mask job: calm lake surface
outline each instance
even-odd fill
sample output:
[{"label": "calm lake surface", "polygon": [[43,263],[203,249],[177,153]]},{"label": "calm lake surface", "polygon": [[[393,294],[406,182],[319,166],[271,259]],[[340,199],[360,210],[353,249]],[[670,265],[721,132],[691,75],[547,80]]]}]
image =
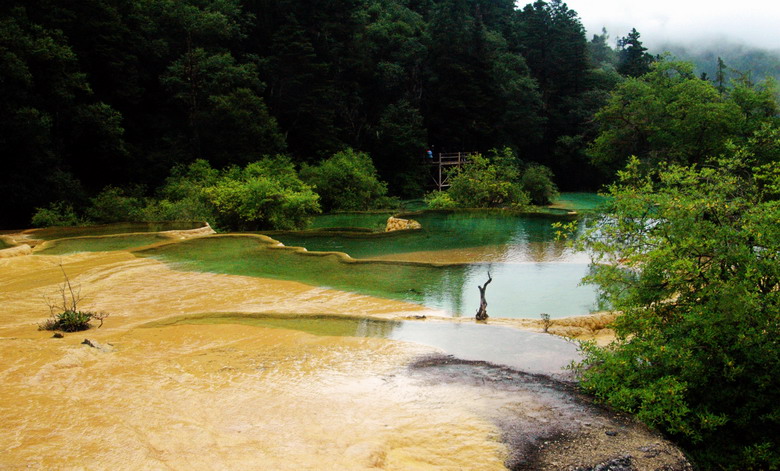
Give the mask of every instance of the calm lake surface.
[{"label": "calm lake surface", "polygon": [[474,316],[479,304],[478,286],[486,282],[489,272],[493,280],[487,289],[488,313],[493,317],[517,317],[536,318],[547,312],[552,318],[587,314],[596,309],[597,292],[594,286],[579,283],[589,270],[589,259],[586,254],[575,251],[556,239],[552,223],[573,221],[573,217],[559,214],[519,215],[498,211],[428,211],[407,215],[421,222],[424,229],[389,233],[371,231],[388,218],[387,214],[364,213],[328,215],[316,220],[312,230],[291,232],[269,232],[264,234],[285,245],[280,247],[263,239],[246,235],[233,235],[194,239],[139,252],[174,264],[183,269],[293,280],[316,285],[418,303],[441,310],[454,317]]}]

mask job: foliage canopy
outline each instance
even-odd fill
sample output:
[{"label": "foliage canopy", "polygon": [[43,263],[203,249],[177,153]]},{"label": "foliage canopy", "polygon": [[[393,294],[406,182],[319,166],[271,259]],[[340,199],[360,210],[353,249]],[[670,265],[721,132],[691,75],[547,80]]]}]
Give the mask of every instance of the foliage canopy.
[{"label": "foliage canopy", "polygon": [[[2,226],[27,225],[34,210],[60,201],[82,213],[107,186],[124,191],[100,196],[118,199],[151,196],[175,167],[204,159],[214,168],[243,167],[268,155],[287,154],[296,165],[316,165],[345,148],[370,154],[380,180],[388,183],[388,193],[414,199],[424,193],[427,182],[423,150],[484,152],[493,147],[511,147],[528,160],[551,168],[560,182],[570,188],[595,187],[593,167],[583,153],[591,134],[590,119],[615,83],[616,73],[605,72],[604,64],[589,60],[583,25],[575,12],[560,0],[538,1],[522,8],[511,1],[438,0],[411,2],[396,0],[354,0],[316,4],[301,1],[253,2],[245,0],[88,0],[64,3],[47,0],[12,0],[0,6],[0,70],[4,71],[0,105],[0,144],[8,157],[0,183]],[[158,217],[176,210],[168,199],[144,217]],[[126,191],[129,187],[145,189],[144,193]]]},{"label": "foliage canopy", "polygon": [[214,215],[217,226],[233,230],[288,229],[297,229],[305,227],[310,217],[320,211],[318,196],[311,187],[301,181],[291,161],[285,157],[270,157],[248,164],[245,168],[232,167],[224,171],[214,184],[202,189],[205,199],[214,207]]},{"label": "foliage canopy", "polygon": [[780,375],[780,284],[780,175],[777,171],[780,131],[766,128],[740,147],[731,145],[723,158],[708,160],[705,165],[664,164],[649,173],[641,169],[640,161],[633,157],[610,190],[606,216],[595,224],[583,241],[599,265],[589,280],[598,283],[613,308],[622,312],[613,325],[619,339],[607,348],[585,346],[586,360],[579,366],[582,388],[615,407],[635,414],[642,420],[670,434],[690,450],[699,463],[706,467],[722,466],[727,469],[776,469],[780,464],[780,389],[777,382]]},{"label": "foliage canopy", "polygon": [[501,151],[493,150],[486,157],[480,154],[472,155],[466,164],[455,169],[450,177],[451,186],[447,191],[448,196],[458,207],[473,208],[512,207],[521,208],[530,203],[528,194],[523,191],[519,183],[520,172],[519,165],[513,152],[508,148]]},{"label": "foliage canopy", "polygon": [[337,153],[315,166],[304,165],[301,170],[301,178],[308,184],[312,186],[319,195],[322,206],[325,211],[338,210],[368,210],[388,203],[387,192],[387,184],[379,180],[377,172],[370,157],[367,153],[347,149]]},{"label": "foliage canopy", "polygon": [[589,148],[589,153],[595,164],[611,174],[622,168],[630,154],[638,157],[645,168],[651,168],[662,162],[675,162],[683,165],[702,162],[708,157],[722,154],[730,140],[744,141],[764,123],[774,123],[777,110],[772,82],[756,87],[739,83],[726,94],[721,94],[713,84],[694,76],[692,63],[663,61],[654,63],[650,72],[638,78],[628,78],[615,89],[606,106],[595,115],[599,128],[599,134]]}]

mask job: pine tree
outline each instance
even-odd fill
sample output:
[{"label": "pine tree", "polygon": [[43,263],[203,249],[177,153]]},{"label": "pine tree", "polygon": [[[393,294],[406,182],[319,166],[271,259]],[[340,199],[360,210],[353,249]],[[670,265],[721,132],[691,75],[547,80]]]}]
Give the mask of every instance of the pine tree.
[{"label": "pine tree", "polygon": [[645,51],[647,51],[640,40],[640,34],[634,27],[627,36],[618,40],[619,58],[617,70],[621,75],[631,77],[638,77],[647,73],[650,71],[650,65],[653,61],[653,56]]}]

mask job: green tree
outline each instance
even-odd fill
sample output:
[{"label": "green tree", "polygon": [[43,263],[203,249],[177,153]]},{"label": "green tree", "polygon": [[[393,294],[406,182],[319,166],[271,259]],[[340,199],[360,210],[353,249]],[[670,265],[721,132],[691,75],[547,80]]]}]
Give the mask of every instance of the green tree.
[{"label": "green tree", "polygon": [[36,208],[35,212],[31,220],[31,224],[35,227],[68,226],[77,226],[82,225],[86,222],[76,212],[72,205],[62,201],[50,203],[46,208]]},{"label": "green tree", "polygon": [[366,210],[388,203],[387,196],[387,185],[378,178],[377,172],[368,154],[349,149],[337,153],[315,166],[304,165],[301,171],[301,177],[307,184],[311,185],[320,197],[321,204],[325,211],[340,210]]},{"label": "green tree", "polygon": [[727,67],[721,57],[717,57],[717,70],[715,80],[716,85],[717,83],[717,88],[720,93],[724,95],[726,88],[726,75]]},{"label": "green tree", "polygon": [[441,149],[464,150],[485,150],[495,146],[509,146],[524,151],[541,141],[543,119],[541,115],[543,105],[537,85],[520,51],[509,42],[502,31],[509,32],[512,21],[495,21],[496,11],[506,11],[506,4],[497,3],[484,14],[482,5],[464,0],[450,0],[437,4],[430,23],[429,76],[423,109],[431,141]]},{"label": "green tree", "polygon": [[447,192],[449,197],[457,206],[467,208],[482,208],[505,207],[522,208],[529,204],[530,200],[528,194],[523,191],[519,183],[520,173],[518,162],[512,150],[507,148],[503,150],[493,150],[486,157],[480,154],[472,155],[466,164],[454,171],[450,178],[451,185]]},{"label": "green tree", "polygon": [[220,171],[214,168],[205,160],[199,159],[186,166],[179,164],[172,169],[164,184],[157,190],[156,198],[148,202],[143,210],[142,217],[148,221],[205,221],[216,223],[215,209],[204,192],[204,188],[215,186],[220,178]]},{"label": "green tree", "polygon": [[487,56],[487,30],[480,18],[475,18],[467,0],[446,0],[437,3],[430,25],[431,31],[431,44],[429,50],[429,60],[430,76],[426,98],[426,124],[430,132],[430,139],[436,144],[450,146],[459,150],[477,150],[489,145],[494,98],[491,93],[490,62]]},{"label": "green tree", "polygon": [[597,283],[613,308],[622,313],[613,324],[618,339],[608,347],[585,346],[586,359],[578,366],[583,389],[614,407],[634,414],[640,419],[670,435],[687,449],[704,469],[776,469],[780,464],[780,354],[778,313],[780,309],[780,200],[780,173],[776,172],[780,135],[776,129],[762,131],[745,146],[732,146],[725,157],[707,162],[706,166],[665,164],[647,175],[637,159],[632,159],[610,190],[606,214],[587,235],[583,244],[595,254],[596,270],[589,280]]},{"label": "green tree", "polygon": [[210,204],[213,205],[216,224],[220,228],[233,230],[290,229],[300,229],[306,226],[313,215],[320,212],[317,195],[310,186],[302,182],[289,158],[279,156],[264,158],[243,168],[232,167],[224,171],[220,177],[214,184],[203,189],[203,193]]},{"label": "green tree", "polygon": [[558,197],[559,193],[557,187],[553,181],[553,172],[548,168],[538,164],[530,164],[524,168],[519,181],[522,188],[529,196],[532,203],[536,205],[549,205]]},{"label": "green tree", "polygon": [[98,195],[90,199],[90,204],[86,212],[88,217],[93,221],[97,223],[105,223],[128,222],[140,220],[140,213],[144,203],[142,191],[128,191],[112,186],[108,186],[101,191]]},{"label": "green tree", "polygon": [[283,152],[288,146],[275,118],[271,114],[262,97],[249,88],[237,88],[222,94],[210,95],[198,122],[202,144],[202,151],[215,166],[224,166],[230,164],[245,164],[259,159],[264,155],[271,155]]},{"label": "green tree", "polygon": [[641,35],[634,27],[628,35],[618,40],[618,60],[617,69],[620,74],[630,77],[638,77],[650,72],[650,66],[654,60],[652,55],[646,52],[647,50],[639,39]]},{"label": "green tree", "polygon": [[563,98],[576,95],[584,90],[585,72],[588,66],[587,45],[584,28],[575,11],[568,8],[567,4],[559,0],[548,2],[539,0],[527,5],[517,13],[513,42],[525,59],[542,92],[542,98],[547,105],[558,105]]},{"label": "green tree", "polygon": [[602,28],[602,33],[598,35],[594,34],[592,38],[588,43],[588,53],[591,64],[594,68],[600,68],[606,66],[615,67],[618,61],[617,53],[608,45],[609,35],[606,28]]},{"label": "green tree", "polygon": [[358,41],[364,53],[361,57],[356,79],[359,83],[360,111],[352,114],[350,127],[354,129],[352,146],[365,150],[371,155],[382,178],[388,182],[391,192],[408,197],[416,197],[424,192],[425,172],[421,167],[420,153],[428,144],[428,136],[421,107],[425,80],[424,70],[429,36],[426,29],[427,25],[422,16],[404,4],[393,0],[373,0],[368,2],[361,20],[366,26],[360,32]]},{"label": "green tree", "polygon": [[388,105],[375,126],[373,134],[376,138],[374,145],[378,170],[382,176],[387,175],[388,185],[394,190],[394,194],[409,197],[417,197],[424,192],[424,187],[427,182],[427,169],[419,154],[426,145],[427,137],[422,115],[419,110],[404,99],[399,102]]},{"label": "green tree", "polygon": [[363,100],[358,85],[360,59],[366,53],[359,43],[364,28],[359,12],[364,3],[354,0],[338,0],[323,2],[308,0],[280,0],[265,8],[259,3],[253,9],[261,20],[269,22],[268,43],[259,53],[266,62],[263,77],[269,86],[266,95],[269,106],[285,132],[291,149],[296,156],[310,162],[329,155],[359,139],[365,129],[366,114],[361,104]]},{"label": "green tree", "polygon": [[230,53],[210,53],[197,47],[173,62],[160,80],[171,92],[175,101],[184,109],[189,127],[189,146],[194,157],[206,157],[216,165],[223,166],[233,163],[243,163],[256,160],[262,156],[282,152],[285,148],[284,138],[278,130],[276,120],[271,116],[259,94],[262,88],[255,65],[251,63],[238,63]]},{"label": "green tree", "polygon": [[655,63],[650,73],[638,78],[630,78],[618,85],[605,107],[596,114],[596,120],[599,126],[599,134],[588,150],[595,163],[610,175],[624,166],[629,155],[636,155],[646,167],[651,168],[661,161],[679,162],[683,164],[701,162],[705,157],[718,155],[724,151],[728,140],[747,137],[756,125],[747,126],[745,113],[734,100],[721,95],[713,85],[696,77],[691,64],[683,62],[663,61]]},{"label": "green tree", "polygon": [[591,136],[586,136],[589,121],[602,103],[601,94],[593,92],[614,86],[614,81],[609,80],[609,74],[592,65],[584,28],[577,13],[560,0],[545,1],[539,0],[524,7],[516,13],[513,32],[508,38],[513,49],[522,54],[541,93],[543,123],[541,141],[521,153],[530,159],[550,167],[559,178],[570,186],[583,184],[594,173],[582,151]]},{"label": "green tree", "polygon": [[[105,170],[125,153],[121,118],[113,108],[95,98],[85,75],[79,67],[78,59],[60,31],[49,29],[32,21],[23,7],[16,7],[0,18],[0,78],[0,147],[4,155],[3,176],[0,180],[0,190],[5,196],[0,204],[4,225],[27,225],[34,207],[42,207],[52,201],[66,201],[77,205],[84,202],[85,194],[80,177],[74,170],[87,168],[90,161],[95,169]],[[94,169],[84,176],[93,177],[97,174]]]}]

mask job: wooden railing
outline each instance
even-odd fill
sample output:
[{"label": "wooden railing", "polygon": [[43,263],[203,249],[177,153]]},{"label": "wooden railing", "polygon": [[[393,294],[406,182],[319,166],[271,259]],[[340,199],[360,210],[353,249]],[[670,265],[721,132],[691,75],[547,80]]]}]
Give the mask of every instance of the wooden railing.
[{"label": "wooden railing", "polygon": [[437,190],[441,191],[450,186],[450,169],[444,169],[447,167],[456,167],[465,164],[468,160],[476,152],[457,152],[453,153],[440,153],[434,158],[429,160],[431,165],[436,167],[432,173],[433,182]]}]

